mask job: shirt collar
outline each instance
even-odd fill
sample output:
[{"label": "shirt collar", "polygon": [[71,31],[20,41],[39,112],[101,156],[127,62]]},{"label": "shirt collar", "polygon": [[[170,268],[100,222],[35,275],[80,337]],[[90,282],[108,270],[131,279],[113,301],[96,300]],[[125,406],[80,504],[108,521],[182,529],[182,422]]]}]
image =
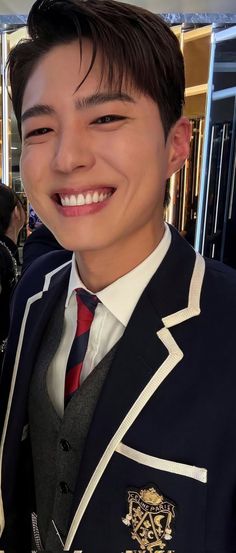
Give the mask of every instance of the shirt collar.
[{"label": "shirt collar", "polygon": [[[145,260],[132,270],[96,294],[99,299],[106,308],[125,326],[126,326],[135,307],[143,291],[160,265],[168,250],[171,242],[171,233],[167,224],[165,224],[165,231],[162,239],[155,249]],[[67,297],[66,306],[68,306],[69,301],[76,288],[82,288],[93,294],[94,293],[87,289],[81,280],[78,273],[76,264],[75,255],[72,256],[72,264]]]}]

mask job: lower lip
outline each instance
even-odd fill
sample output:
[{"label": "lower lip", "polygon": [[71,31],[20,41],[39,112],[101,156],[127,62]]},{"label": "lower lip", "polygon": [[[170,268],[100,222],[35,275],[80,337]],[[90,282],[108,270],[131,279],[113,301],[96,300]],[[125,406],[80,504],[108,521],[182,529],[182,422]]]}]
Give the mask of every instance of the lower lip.
[{"label": "lower lip", "polygon": [[78,206],[63,206],[60,204],[56,203],[57,208],[62,215],[66,217],[75,217],[88,215],[97,213],[107,206],[108,203],[111,197],[110,195],[110,197],[101,202]]}]

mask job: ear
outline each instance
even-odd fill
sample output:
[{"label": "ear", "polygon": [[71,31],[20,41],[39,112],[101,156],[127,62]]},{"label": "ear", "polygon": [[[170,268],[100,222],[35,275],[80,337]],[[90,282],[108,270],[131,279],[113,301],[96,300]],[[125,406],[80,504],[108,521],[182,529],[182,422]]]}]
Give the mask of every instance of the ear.
[{"label": "ear", "polygon": [[18,226],[20,228],[22,228],[24,226],[25,216],[23,210],[23,209],[20,205],[16,205],[13,211],[13,218],[15,222]]},{"label": "ear", "polygon": [[17,205],[16,205],[13,210],[12,213],[12,219],[14,220],[18,220],[19,218],[19,210]]},{"label": "ear", "polygon": [[14,213],[15,219],[19,222],[21,218],[21,210],[19,205],[16,205],[14,209]]},{"label": "ear", "polygon": [[183,165],[189,154],[189,148],[191,136],[191,125],[189,120],[185,117],[181,117],[175,124],[171,129],[167,140],[169,149],[168,172],[167,178],[171,177],[171,175],[179,170]]}]

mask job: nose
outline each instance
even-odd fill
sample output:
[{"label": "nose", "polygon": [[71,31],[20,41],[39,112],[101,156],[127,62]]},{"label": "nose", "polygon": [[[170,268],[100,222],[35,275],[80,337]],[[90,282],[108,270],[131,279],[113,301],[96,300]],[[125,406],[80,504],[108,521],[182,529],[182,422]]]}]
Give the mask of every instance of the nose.
[{"label": "nose", "polygon": [[67,174],[77,170],[88,170],[95,164],[95,156],[93,152],[92,145],[87,135],[77,130],[73,131],[73,129],[69,128],[60,132],[57,139],[55,142],[55,149],[52,161],[52,166],[53,170],[59,172]]}]

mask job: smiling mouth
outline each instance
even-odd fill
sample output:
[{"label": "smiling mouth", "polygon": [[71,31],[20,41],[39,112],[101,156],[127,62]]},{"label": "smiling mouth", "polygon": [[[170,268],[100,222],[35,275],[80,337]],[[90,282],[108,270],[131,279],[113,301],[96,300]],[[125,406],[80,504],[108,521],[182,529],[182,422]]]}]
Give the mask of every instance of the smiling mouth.
[{"label": "smiling mouth", "polygon": [[63,207],[71,207],[87,205],[95,204],[100,203],[106,200],[114,194],[115,190],[114,188],[104,189],[100,190],[92,191],[85,191],[87,192],[77,194],[73,193],[69,194],[70,193],[58,193],[54,196],[54,200]]}]

